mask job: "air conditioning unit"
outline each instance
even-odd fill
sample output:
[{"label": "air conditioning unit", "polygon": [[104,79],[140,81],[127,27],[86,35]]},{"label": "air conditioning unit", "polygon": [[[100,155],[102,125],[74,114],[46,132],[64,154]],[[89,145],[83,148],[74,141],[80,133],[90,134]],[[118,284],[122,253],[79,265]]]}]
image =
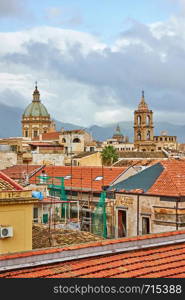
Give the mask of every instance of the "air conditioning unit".
[{"label": "air conditioning unit", "polygon": [[0,238],[4,238],[13,237],[13,227],[9,226],[0,226]]}]

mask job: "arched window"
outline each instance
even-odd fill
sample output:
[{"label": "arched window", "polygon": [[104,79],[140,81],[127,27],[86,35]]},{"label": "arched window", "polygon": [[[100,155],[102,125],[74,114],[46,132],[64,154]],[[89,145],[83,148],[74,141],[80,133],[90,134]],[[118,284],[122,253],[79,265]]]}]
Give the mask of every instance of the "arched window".
[{"label": "arched window", "polygon": [[147,134],[147,140],[150,140],[150,131],[148,131]]},{"label": "arched window", "polygon": [[150,124],[150,117],[151,116],[147,115],[146,124],[148,127]]},{"label": "arched window", "polygon": [[28,130],[25,130],[25,137],[28,137]]},{"label": "arched window", "polygon": [[137,137],[138,140],[141,140],[141,134],[142,133],[138,132]]},{"label": "arched window", "polygon": [[62,143],[66,143],[66,139],[64,138],[62,138]]},{"label": "arched window", "polygon": [[80,143],[81,142],[79,138],[75,138],[73,141],[73,143]]},{"label": "arched window", "polygon": [[140,114],[137,118],[138,126],[142,125],[141,124],[141,118]]}]

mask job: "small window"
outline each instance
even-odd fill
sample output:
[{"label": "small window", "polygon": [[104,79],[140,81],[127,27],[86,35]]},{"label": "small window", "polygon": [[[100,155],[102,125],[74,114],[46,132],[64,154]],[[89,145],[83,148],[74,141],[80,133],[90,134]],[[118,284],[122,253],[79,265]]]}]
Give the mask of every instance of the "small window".
[{"label": "small window", "polygon": [[150,232],[150,218],[148,217],[143,217],[142,220],[142,233],[143,235],[151,233]]},{"label": "small window", "polygon": [[103,177],[102,176],[98,176],[93,180],[98,181],[99,181],[103,179]]},{"label": "small window", "polygon": [[25,133],[25,137],[28,137],[28,130],[26,130]]}]

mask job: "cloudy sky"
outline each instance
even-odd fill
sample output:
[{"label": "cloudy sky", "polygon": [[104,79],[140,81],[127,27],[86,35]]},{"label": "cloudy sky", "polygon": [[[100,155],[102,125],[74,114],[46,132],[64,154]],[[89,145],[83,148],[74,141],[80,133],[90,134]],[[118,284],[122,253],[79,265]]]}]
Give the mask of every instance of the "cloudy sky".
[{"label": "cloudy sky", "polygon": [[114,122],[133,120],[133,111],[137,106],[140,99],[142,89],[144,89],[146,101],[154,112],[155,120],[162,120],[177,124],[185,124],[185,0],[100,0],[47,0],[43,1],[33,0],[0,0],[0,102],[8,105],[24,108],[31,100],[35,81],[37,79],[42,101],[48,109],[52,117],[63,122],[68,122],[84,126],[95,124],[103,125]]}]

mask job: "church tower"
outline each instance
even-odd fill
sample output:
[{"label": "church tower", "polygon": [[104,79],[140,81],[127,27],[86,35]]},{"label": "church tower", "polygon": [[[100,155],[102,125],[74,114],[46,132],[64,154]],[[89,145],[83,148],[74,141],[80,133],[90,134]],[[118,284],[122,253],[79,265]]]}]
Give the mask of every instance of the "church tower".
[{"label": "church tower", "polygon": [[39,91],[37,87],[37,83],[36,82],[34,93],[33,91],[33,96],[32,103],[29,104],[25,110],[22,116],[22,135],[23,137],[27,137],[31,139],[37,138],[40,134],[47,133],[50,129],[52,125],[52,121],[48,112],[45,106],[41,103],[40,99],[40,95]]},{"label": "church tower", "polygon": [[146,102],[145,103],[144,91],[142,91],[142,96],[137,110],[135,110],[134,115],[134,145],[138,152],[139,151],[155,151],[156,146],[153,140],[154,136],[153,115],[153,113],[151,109],[150,111]]}]

